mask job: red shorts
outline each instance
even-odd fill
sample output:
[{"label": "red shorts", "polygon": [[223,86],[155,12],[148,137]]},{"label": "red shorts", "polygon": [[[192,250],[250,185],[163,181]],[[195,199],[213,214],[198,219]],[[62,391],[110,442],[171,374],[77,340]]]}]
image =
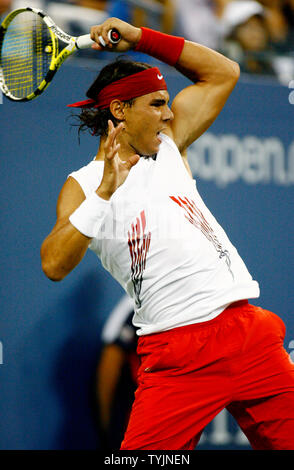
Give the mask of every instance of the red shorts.
[{"label": "red shorts", "polygon": [[205,322],[177,328],[160,333],[140,337],[138,347],[141,363],[138,374],[138,385],[129,423],[121,448],[123,450],[145,449],[162,450],[194,450],[204,428],[225,407],[236,419],[254,449],[269,449],[294,450],[294,366],[283,346],[285,326],[281,319],[273,313],[251,305],[246,300],[233,304],[215,319]]}]

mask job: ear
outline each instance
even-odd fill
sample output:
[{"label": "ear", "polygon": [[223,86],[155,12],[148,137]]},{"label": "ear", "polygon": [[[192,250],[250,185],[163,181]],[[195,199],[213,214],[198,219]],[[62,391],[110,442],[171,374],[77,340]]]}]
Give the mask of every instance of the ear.
[{"label": "ear", "polygon": [[125,120],[124,109],[124,103],[121,101],[117,99],[114,99],[110,104],[110,111],[115,118],[120,121],[124,121]]}]

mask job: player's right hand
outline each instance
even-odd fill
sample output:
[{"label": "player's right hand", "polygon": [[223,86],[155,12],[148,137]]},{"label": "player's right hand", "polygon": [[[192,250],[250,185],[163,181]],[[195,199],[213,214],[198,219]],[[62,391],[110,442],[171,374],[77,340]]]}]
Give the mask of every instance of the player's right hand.
[{"label": "player's right hand", "polygon": [[[117,18],[108,18],[106,21],[99,25],[93,26],[90,33],[91,39],[96,43],[91,47],[96,50],[106,50],[116,52],[125,52],[135,47],[141,38],[142,33],[141,29],[133,26],[128,23],[121,20]],[[112,44],[108,37],[108,32],[112,29],[116,29],[120,33],[121,39],[118,44]],[[99,40],[99,36],[101,36],[105,42],[106,46],[104,47]]]},{"label": "player's right hand", "polygon": [[128,160],[124,161],[119,157],[119,152],[120,144],[115,140],[119,134],[123,130],[124,124],[120,123],[117,127],[114,127],[113,123],[110,119],[108,122],[108,135],[104,147],[104,171],[101,183],[96,192],[103,199],[109,200],[118,187],[122,185],[126,179],[132,167],[137,164],[140,158],[137,154],[132,155]]}]

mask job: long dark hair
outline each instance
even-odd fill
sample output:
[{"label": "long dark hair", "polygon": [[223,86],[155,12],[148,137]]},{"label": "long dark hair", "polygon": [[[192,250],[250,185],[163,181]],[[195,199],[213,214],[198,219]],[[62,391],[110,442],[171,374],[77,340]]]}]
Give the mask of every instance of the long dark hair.
[{"label": "long dark hair", "polygon": [[[105,66],[100,72],[98,76],[90,87],[86,93],[86,96],[91,99],[95,99],[100,91],[106,86],[115,81],[125,77],[142,71],[151,67],[151,66],[145,63],[134,61],[124,56],[120,56],[113,62]],[[116,126],[119,122],[112,114],[109,108],[103,109],[95,109],[83,109],[79,115],[75,115],[78,119],[79,134],[81,132],[88,131],[93,135],[98,136],[107,135],[108,125],[108,120],[111,119]],[[124,101],[131,107],[135,99],[130,99],[132,100]]]}]

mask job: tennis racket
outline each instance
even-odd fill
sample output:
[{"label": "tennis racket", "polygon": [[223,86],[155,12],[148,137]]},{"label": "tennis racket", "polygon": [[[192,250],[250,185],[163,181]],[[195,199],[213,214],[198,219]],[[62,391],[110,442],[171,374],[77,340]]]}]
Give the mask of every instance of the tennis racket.
[{"label": "tennis racket", "polygon": [[[56,72],[67,58],[77,50],[90,48],[93,42],[88,34],[77,37],[72,36],[66,33],[57,26],[52,19],[39,9],[27,7],[12,11],[4,20],[0,27],[0,89],[7,98],[19,102],[32,100],[41,94],[51,82]],[[108,31],[108,38],[113,44],[117,44],[121,38],[120,33],[115,29]],[[98,37],[101,44],[105,46],[104,38]],[[65,47],[60,43],[66,43]]]}]

